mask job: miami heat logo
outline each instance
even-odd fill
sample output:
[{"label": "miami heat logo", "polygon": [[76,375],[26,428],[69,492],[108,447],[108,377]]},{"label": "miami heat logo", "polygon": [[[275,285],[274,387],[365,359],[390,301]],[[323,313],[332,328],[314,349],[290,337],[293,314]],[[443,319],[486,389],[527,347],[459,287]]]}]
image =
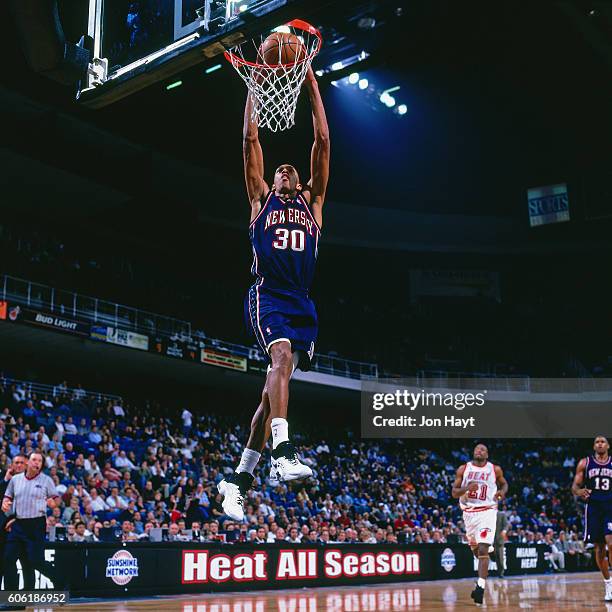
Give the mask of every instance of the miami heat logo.
[{"label": "miami heat logo", "polygon": [[487,528],[485,528],[481,530],[480,535],[481,538],[486,538],[491,529]]}]

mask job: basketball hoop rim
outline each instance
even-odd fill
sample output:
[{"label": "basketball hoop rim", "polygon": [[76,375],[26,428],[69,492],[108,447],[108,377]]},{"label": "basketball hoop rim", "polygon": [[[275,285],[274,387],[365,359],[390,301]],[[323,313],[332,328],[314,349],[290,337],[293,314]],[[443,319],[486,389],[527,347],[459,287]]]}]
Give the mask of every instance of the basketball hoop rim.
[{"label": "basketball hoop rim", "polygon": [[299,19],[295,19],[283,25],[294,27],[307,32],[312,35],[316,36],[317,40],[316,48],[304,58],[298,61],[285,64],[264,64],[255,62],[251,62],[244,59],[230,50],[227,50],[223,53],[226,60],[233,64],[235,62],[241,65],[248,66],[252,68],[267,69],[290,68],[312,60],[320,51],[322,44],[322,37],[319,30],[304,20]]}]

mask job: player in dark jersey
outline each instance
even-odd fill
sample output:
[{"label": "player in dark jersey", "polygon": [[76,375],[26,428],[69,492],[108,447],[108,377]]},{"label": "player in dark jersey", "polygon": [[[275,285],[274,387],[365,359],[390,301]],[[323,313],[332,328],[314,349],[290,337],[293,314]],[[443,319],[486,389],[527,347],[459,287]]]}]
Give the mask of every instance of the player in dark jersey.
[{"label": "player in dark jersey", "polygon": [[612,563],[612,458],[609,454],[610,445],[606,437],[601,435],[594,438],[594,455],[582,459],[578,464],[575,477],[572,486],[572,493],[586,501],[585,514],[585,541],[593,543],[595,547],[596,562],[602,573],[605,585],[605,601],[612,601],[612,580],[610,576],[610,567]]},{"label": "player in dark jersey", "polygon": [[303,479],[312,475],[312,470],[299,460],[295,447],[289,440],[287,416],[290,379],[296,366],[306,371],[310,366],[317,334],[317,313],[309,294],[315,266],[322,223],[322,210],[328,182],[330,149],[328,126],[323,105],[314,73],[309,69],[304,83],[311,103],[314,132],[314,142],[311,154],[311,179],[303,185],[295,168],[289,164],[282,164],[276,169],[272,186],[268,186],[264,179],[263,153],[258,137],[257,123],[252,120],[252,97],[248,94],[244,119],[243,145],[245,177],[251,211],[249,232],[254,258],[251,270],[256,279],[245,300],[245,315],[247,326],[270,361],[260,403],[251,422],[251,433],[238,466],[233,474],[220,482],[218,488],[224,499],[222,505],[225,513],[236,521],[244,519],[244,498],[253,481],[253,473],[268,439],[272,435],[272,467],[270,481],[286,481]]}]

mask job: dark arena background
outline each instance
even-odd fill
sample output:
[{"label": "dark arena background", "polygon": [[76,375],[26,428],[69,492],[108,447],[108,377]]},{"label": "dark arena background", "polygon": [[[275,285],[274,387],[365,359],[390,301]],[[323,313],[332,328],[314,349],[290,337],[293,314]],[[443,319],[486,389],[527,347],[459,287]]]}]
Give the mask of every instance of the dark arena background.
[{"label": "dark arena background", "polygon": [[[362,381],[409,378],[467,390],[491,379],[500,392],[528,391],[538,379],[578,379],[587,386],[612,377],[612,307],[609,287],[612,258],[612,4],[603,0],[523,1],[384,0],[362,1],[8,0],[0,5],[0,464],[3,475],[17,454],[44,451],[44,472],[53,478],[62,503],[47,511],[46,561],[53,564],[62,585],[36,571],[37,594],[69,590],[70,608],[107,611],[170,610],[183,612],[453,610],[469,609],[477,565],[467,544],[462,514],[451,492],[457,468],[471,459],[475,443],[484,441],[510,486],[499,506],[507,521],[490,564],[484,604],[493,609],[609,610],[592,543],[583,543],[584,505],[570,490],[579,459],[592,453],[594,436],[611,434],[612,420],[592,423],[592,438],[506,438],[513,409],[503,413],[497,438],[361,438],[360,395]],[[263,35],[297,17],[318,28],[324,44],[312,63],[329,122],[331,160],[317,270],[311,292],[320,320],[312,371],[295,373],[290,388],[289,433],[313,478],[295,483],[269,482],[270,448],[264,451],[240,522],[225,515],[216,485],[238,465],[266,375],[266,357],[245,329],[243,302],[253,277],[241,144],[246,86],[223,56],[224,48]],[[301,93],[292,129],[276,133],[260,128],[267,181],[281,163],[292,163],[302,176],[309,173],[313,130],[308,95]],[[60,609],[40,598],[26,604],[37,609]]]}]

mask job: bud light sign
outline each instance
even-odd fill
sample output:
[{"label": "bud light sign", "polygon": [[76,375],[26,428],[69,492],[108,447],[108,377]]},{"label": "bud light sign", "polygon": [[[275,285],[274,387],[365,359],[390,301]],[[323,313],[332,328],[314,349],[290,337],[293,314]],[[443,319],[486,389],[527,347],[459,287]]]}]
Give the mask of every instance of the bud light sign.
[{"label": "bud light sign", "polygon": [[568,193],[566,184],[555,185],[529,189],[528,192],[528,205],[530,225],[531,227],[570,220]]}]

